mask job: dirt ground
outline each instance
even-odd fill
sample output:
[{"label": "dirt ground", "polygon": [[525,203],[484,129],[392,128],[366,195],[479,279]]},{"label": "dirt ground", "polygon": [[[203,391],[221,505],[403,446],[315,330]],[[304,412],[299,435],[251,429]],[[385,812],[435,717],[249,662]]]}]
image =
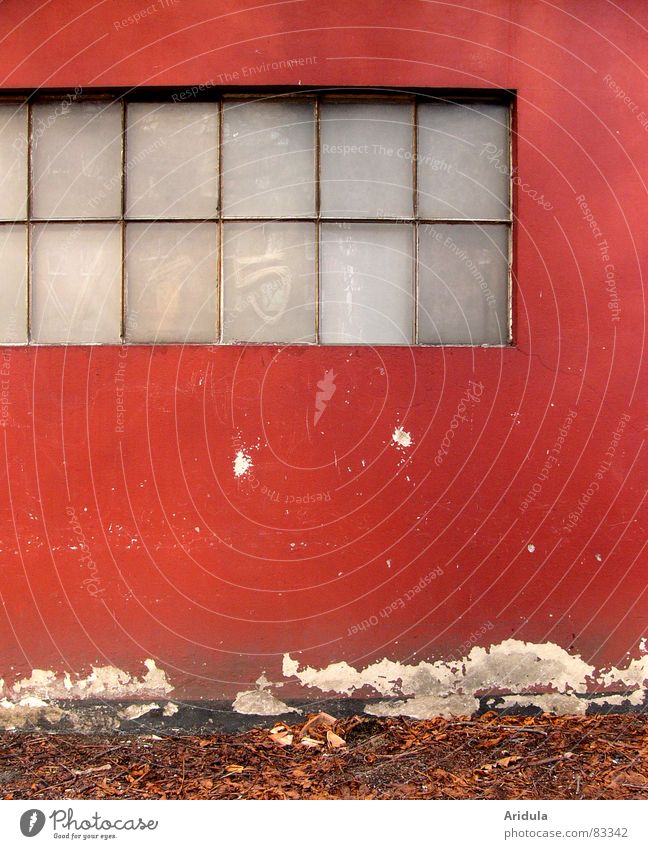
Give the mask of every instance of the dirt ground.
[{"label": "dirt ground", "polygon": [[476,719],[418,721],[356,717],[339,720],[322,713],[299,725],[251,730],[241,734],[179,737],[67,736],[20,732],[0,734],[0,785],[4,799],[465,799],[648,799],[648,717],[621,715],[581,717],[514,717],[491,713]]}]

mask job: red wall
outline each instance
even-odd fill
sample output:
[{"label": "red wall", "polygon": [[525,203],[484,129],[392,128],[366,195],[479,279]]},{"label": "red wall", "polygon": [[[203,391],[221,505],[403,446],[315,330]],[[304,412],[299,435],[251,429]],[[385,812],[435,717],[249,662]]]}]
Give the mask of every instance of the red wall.
[{"label": "red wall", "polygon": [[[473,0],[467,3],[312,0],[250,4],[204,0],[161,1],[137,23],[126,19],[148,7],[144,1],[6,0],[0,7],[0,85],[6,88],[185,86],[219,82],[219,74],[238,72],[240,86],[282,85],[507,88],[517,89],[516,188],[515,344],[511,349],[198,347],[18,348],[0,351],[6,401],[0,440],[1,544],[0,676],[9,682],[35,668],[82,673],[107,663],[140,675],[145,657],[165,670],[179,697],[230,698],[262,674],[279,681],[283,652],[315,668],[343,660],[358,668],[383,657],[404,661],[463,657],[473,641],[483,646],[509,639],[555,643],[595,664],[626,665],[648,633],[645,538],[645,317],[642,279],[647,259],[646,192],[648,141],[646,78],[648,7],[641,0],[546,3]],[[482,386],[440,466],[434,460],[470,380]],[[313,428],[317,384],[332,368],[337,390]],[[240,448],[252,458],[251,472],[235,478],[232,461]],[[561,450],[545,481],[539,475],[567,420]],[[577,200],[582,194],[603,235],[593,233]],[[398,447],[391,439],[397,425],[412,435],[411,447]],[[257,66],[310,57],[312,63],[264,70]],[[575,526],[567,527],[590,483],[596,482]],[[542,488],[526,509],[521,505],[533,486]],[[436,570],[423,593],[408,592]],[[124,377],[123,419],[118,408],[120,376]],[[617,289],[606,291],[606,265]],[[620,419],[626,426],[610,454]],[[608,242],[606,262],[596,242]],[[296,496],[324,494],[298,504]]]}]

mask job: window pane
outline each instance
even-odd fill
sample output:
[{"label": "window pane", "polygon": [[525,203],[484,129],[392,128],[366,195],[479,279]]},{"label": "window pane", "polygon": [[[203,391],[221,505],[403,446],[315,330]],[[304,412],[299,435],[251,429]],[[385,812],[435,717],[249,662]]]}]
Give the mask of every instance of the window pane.
[{"label": "window pane", "polygon": [[508,338],[508,225],[419,225],[419,306],[418,325],[420,342],[436,344],[507,344]]},{"label": "window pane", "polygon": [[0,291],[0,343],[5,344],[25,343],[27,340],[27,225],[2,225],[0,229]]},{"label": "window pane", "polygon": [[321,110],[321,214],[330,217],[411,217],[413,213],[412,108],[410,104],[324,103]]},{"label": "window pane", "polygon": [[211,223],[189,224],[170,223],[148,224],[127,224],[126,281],[127,306],[126,339],[131,342],[186,343],[212,342],[217,338],[218,248],[218,226]]},{"label": "window pane", "polygon": [[218,203],[218,153],[219,109],[217,104],[209,103],[178,104],[174,103],[130,104],[127,111],[127,215],[137,218],[207,218],[216,216]]},{"label": "window pane", "polygon": [[26,219],[27,181],[27,107],[14,104],[2,104],[0,108],[0,220]]},{"label": "window pane", "polygon": [[413,289],[413,228],[409,225],[375,224],[330,224],[322,226],[321,281],[321,341],[327,343],[411,344],[413,335],[414,312]]},{"label": "window pane", "polygon": [[301,216],[314,214],[315,200],[314,105],[310,102],[238,102],[225,104],[223,123],[223,213],[230,216]]},{"label": "window pane", "polygon": [[224,226],[224,279],[223,284],[224,306],[223,341],[249,341],[255,343],[315,343],[316,253],[316,229],[314,224],[301,222],[287,223],[231,223]]},{"label": "window pane", "polygon": [[32,114],[33,170],[32,201],[34,218],[115,218],[121,215],[121,173],[122,139],[121,105],[95,102],[79,103],[59,102],[34,105]]},{"label": "window pane", "polygon": [[509,185],[510,181],[508,107],[500,104],[429,103],[418,106],[418,201],[419,215],[424,218],[487,218],[505,219],[509,218]]},{"label": "window pane", "polygon": [[121,311],[121,236],[119,224],[51,224],[34,225],[32,239],[32,336],[35,342],[66,343],[117,343],[120,339]]}]

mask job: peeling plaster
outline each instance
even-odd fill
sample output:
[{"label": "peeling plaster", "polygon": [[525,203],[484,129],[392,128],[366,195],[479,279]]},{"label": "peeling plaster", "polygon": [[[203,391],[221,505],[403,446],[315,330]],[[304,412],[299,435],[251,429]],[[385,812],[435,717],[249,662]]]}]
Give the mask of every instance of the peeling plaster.
[{"label": "peeling plaster", "polygon": [[147,659],[143,662],[147,672],[140,678],[114,666],[92,667],[92,671],[86,678],[66,672],[59,676],[51,670],[34,669],[29,676],[14,683],[10,693],[5,694],[23,699],[24,696],[34,696],[41,699],[102,697],[111,698],[159,697],[165,695],[173,689],[164,671],[157,668],[154,659]]},{"label": "peeling plaster", "polygon": [[607,686],[615,684],[620,684],[630,687],[643,687],[645,682],[648,681],[648,655],[644,655],[638,659],[631,661],[626,669],[616,667],[612,667],[602,675],[602,681]]},{"label": "peeling plaster", "polygon": [[264,689],[259,690],[243,691],[238,693],[233,703],[233,710],[237,713],[264,716],[281,715],[287,713],[302,713],[297,709],[289,706]]},{"label": "peeling plaster", "polygon": [[647,695],[646,691],[641,688],[630,693],[618,694],[609,694],[596,697],[591,699],[591,703],[608,707],[621,706],[626,704],[635,707],[643,705],[645,703]]},{"label": "peeling plaster", "polygon": [[547,694],[516,695],[504,696],[498,706],[513,710],[517,708],[538,708],[547,713],[562,714],[583,715],[587,712],[588,701],[572,693],[568,694],[562,693],[549,693]]},{"label": "peeling plaster", "polygon": [[54,725],[60,722],[64,715],[63,709],[55,705],[47,705],[46,701],[38,705],[34,704],[35,700],[28,698],[15,702],[5,699],[0,700],[0,730],[11,731],[40,725],[44,722]]},{"label": "peeling plaster", "polygon": [[425,719],[436,716],[448,718],[455,716],[472,715],[479,707],[478,699],[468,696],[453,694],[443,696],[422,696],[402,701],[381,702],[374,704],[370,704],[365,707],[365,713],[375,716],[405,716],[417,719]]},{"label": "peeling plaster", "polygon": [[[573,655],[554,643],[536,644],[510,639],[488,648],[476,646],[462,660],[426,662],[408,665],[385,658],[359,670],[342,661],[320,669],[306,666],[301,670],[299,662],[286,653],[283,659],[283,674],[287,677],[296,677],[303,686],[348,696],[366,687],[383,696],[412,698],[367,705],[366,712],[375,715],[406,715],[418,718],[471,714],[478,708],[478,695],[502,695],[504,704],[532,707],[559,713],[584,713],[592,699],[582,697],[614,685],[635,691],[631,696],[619,696],[618,705],[630,700],[631,704],[642,704],[644,697],[643,687],[648,683],[648,655],[630,662],[625,669],[613,668],[599,673],[578,655]],[[603,703],[614,704],[615,695],[600,694]],[[537,690],[551,691],[538,696]]]},{"label": "peeling plaster", "polygon": [[149,703],[147,704],[139,704],[131,705],[122,710],[119,715],[123,718],[129,720],[135,720],[149,713],[153,710],[159,709],[160,705],[156,703]]},{"label": "peeling plaster", "polygon": [[[599,670],[554,643],[535,644],[512,639],[487,647],[474,646],[463,659],[403,663],[385,658],[359,669],[342,660],[320,669],[303,665],[289,654],[283,655],[283,681],[271,683],[262,673],[254,690],[238,692],[232,706],[234,713],[263,716],[302,712],[281,701],[271,691],[288,683],[288,678],[304,687],[339,696],[379,696],[383,699],[366,703],[365,712],[377,716],[404,715],[421,719],[436,716],[472,715],[483,706],[483,700],[493,701],[493,707],[514,710],[534,708],[560,714],[585,714],[588,710],[647,709],[648,660],[644,637],[639,647],[642,656],[621,666]],[[174,688],[152,659],[144,660],[144,675],[132,674],[113,666],[95,667],[84,677],[74,673],[38,669],[0,691],[0,729],[11,730],[37,726],[86,732],[119,730],[124,724],[158,710],[167,719],[180,712],[179,706],[164,697]],[[137,703],[126,706],[109,704],[132,699]],[[159,713],[149,722],[161,721]]]}]

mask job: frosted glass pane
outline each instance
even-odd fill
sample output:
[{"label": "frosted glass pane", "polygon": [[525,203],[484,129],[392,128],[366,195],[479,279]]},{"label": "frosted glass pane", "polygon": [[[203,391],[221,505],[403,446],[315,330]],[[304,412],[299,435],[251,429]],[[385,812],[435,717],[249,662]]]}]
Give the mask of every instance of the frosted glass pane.
[{"label": "frosted glass pane", "polygon": [[308,102],[238,102],[225,104],[223,122],[223,200],[224,214],[231,216],[269,216],[273,217],[313,215],[315,207],[315,142],[314,105]]},{"label": "frosted glass pane", "polygon": [[127,111],[127,215],[137,218],[207,218],[216,216],[218,203],[218,148],[219,114],[218,104],[210,103],[178,104],[174,103],[156,104],[139,103],[129,105]]},{"label": "frosted glass pane", "polygon": [[32,238],[32,338],[37,342],[62,343],[117,343],[120,339],[121,311],[121,239],[120,226],[113,224],[73,224],[52,223],[34,226]]},{"label": "frosted glass pane", "polygon": [[224,304],[223,341],[298,343],[315,342],[316,258],[316,229],[314,223],[301,223],[226,224],[224,228],[224,277],[223,286]]},{"label": "frosted glass pane", "polygon": [[74,103],[60,101],[51,103],[34,105],[32,114],[33,172],[32,200],[34,216],[38,218],[115,218],[121,215],[121,174],[122,140],[121,105],[94,102]]},{"label": "frosted glass pane", "polygon": [[423,103],[418,106],[418,161],[419,215],[424,218],[492,218],[507,219],[509,215],[509,152],[508,107],[500,104],[483,104]]},{"label": "frosted glass pane", "polygon": [[25,225],[2,225],[0,229],[0,344],[13,344],[27,342],[27,229]]},{"label": "frosted glass pane", "polygon": [[458,225],[421,225],[419,229],[419,309],[418,322],[420,342],[436,344],[507,344],[508,338],[508,225]]},{"label": "frosted glass pane", "polygon": [[413,213],[412,108],[409,104],[382,104],[351,103],[347,104],[323,104],[321,110],[321,215],[332,217],[411,217]]},{"label": "frosted glass pane", "polygon": [[321,277],[321,341],[325,343],[339,343],[408,344],[412,342],[414,317],[413,284],[413,228],[407,225],[373,224],[331,224],[322,226]]},{"label": "frosted glass pane", "polygon": [[126,339],[133,342],[185,343],[212,342],[217,338],[218,247],[218,226],[210,223],[194,224],[165,223],[153,224],[140,223],[127,225],[126,282],[127,307]]},{"label": "frosted glass pane", "polygon": [[0,104],[0,220],[8,220],[26,218],[27,180],[27,107],[14,104]]}]

